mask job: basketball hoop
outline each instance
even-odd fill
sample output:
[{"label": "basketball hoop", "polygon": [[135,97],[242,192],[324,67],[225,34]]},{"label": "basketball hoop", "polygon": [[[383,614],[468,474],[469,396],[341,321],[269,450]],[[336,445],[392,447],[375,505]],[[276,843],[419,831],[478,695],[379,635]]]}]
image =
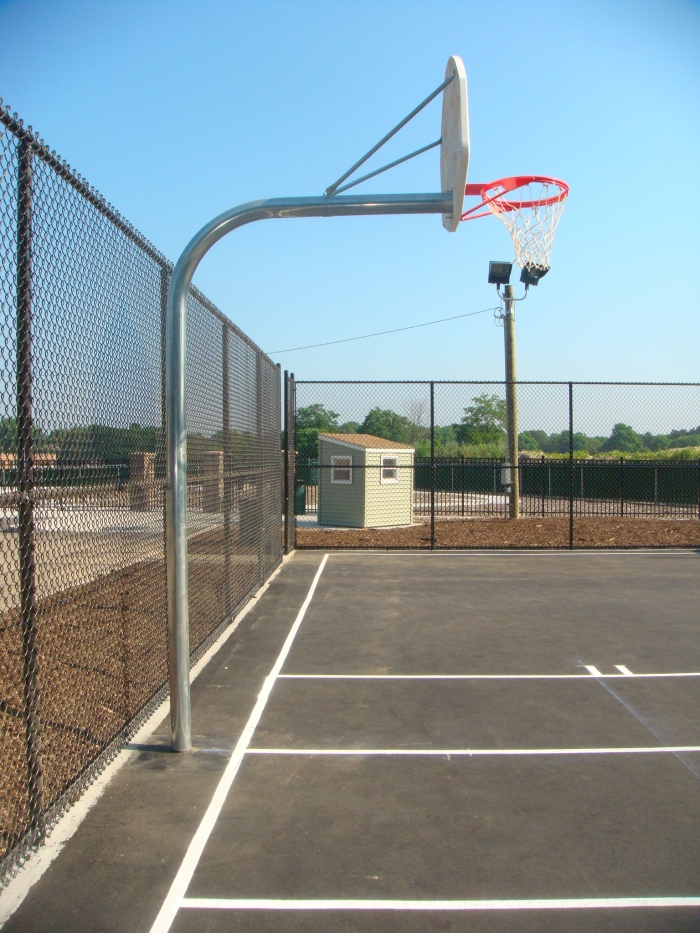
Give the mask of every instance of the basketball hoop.
[{"label": "basketball hoop", "polygon": [[487,184],[466,184],[465,195],[481,196],[481,203],[461,214],[461,221],[470,220],[485,216],[490,212],[501,220],[509,231],[514,245],[516,261],[523,271],[530,284],[534,284],[549,271],[549,258],[555,232],[569,189],[565,182],[546,176],[527,175],[500,179]]}]

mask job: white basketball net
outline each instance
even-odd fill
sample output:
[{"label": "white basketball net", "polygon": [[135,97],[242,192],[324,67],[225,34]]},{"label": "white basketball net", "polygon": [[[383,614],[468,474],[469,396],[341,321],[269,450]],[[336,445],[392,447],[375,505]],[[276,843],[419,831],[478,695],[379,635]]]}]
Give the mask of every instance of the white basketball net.
[{"label": "white basketball net", "polygon": [[[491,201],[485,206],[502,221],[510,233],[515,249],[515,260],[520,267],[530,270],[537,269],[549,269],[549,258],[555,231],[563,210],[566,195],[557,184],[544,182],[530,182]],[[483,192],[485,197],[498,196],[500,185]]]}]

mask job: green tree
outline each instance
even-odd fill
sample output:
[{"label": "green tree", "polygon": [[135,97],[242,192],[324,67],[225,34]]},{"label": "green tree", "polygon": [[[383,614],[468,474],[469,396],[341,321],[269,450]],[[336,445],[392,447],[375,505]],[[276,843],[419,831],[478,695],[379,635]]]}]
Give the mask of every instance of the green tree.
[{"label": "green tree", "polygon": [[519,434],[519,448],[524,451],[544,451],[548,439],[546,432],[537,430],[531,430]]},{"label": "green tree", "polygon": [[[565,454],[569,452],[570,440],[569,431],[563,429],[563,431],[546,436],[541,448],[543,452],[550,453],[560,453]],[[580,452],[592,453],[596,448],[596,443],[597,439],[591,438],[580,432],[575,432],[573,436],[573,451]]]},{"label": "green tree", "polygon": [[434,432],[435,444],[435,451],[437,456],[459,456],[456,433],[454,424],[445,426],[435,426]]},{"label": "green tree", "polygon": [[[0,451],[3,453],[15,453],[17,449],[18,436],[17,435],[17,419],[13,417],[0,418]],[[32,443],[35,451],[43,451],[52,449],[47,436],[43,434],[42,429],[35,423],[32,427]]]},{"label": "green tree", "polygon": [[17,423],[16,418],[11,418],[5,417],[0,420],[0,450],[5,453],[15,452],[17,448]]},{"label": "green tree", "polygon": [[460,425],[456,426],[458,439],[461,443],[474,445],[479,444],[493,444],[502,442],[506,435],[506,403],[504,399],[496,395],[490,395],[485,393],[472,399],[473,404],[465,409]]},{"label": "green tree", "polygon": [[679,448],[683,447],[700,446],[700,433],[696,428],[689,431],[671,431],[668,438],[662,438],[668,442],[664,446],[669,447]]},{"label": "green tree", "polygon": [[328,431],[332,432],[338,430],[338,413],[333,412],[318,402],[308,406],[299,408],[296,414],[296,426],[298,430],[314,429],[321,432]]},{"label": "green tree", "polygon": [[654,435],[647,431],[642,437],[645,448],[651,451],[656,451],[666,449],[674,445],[669,436],[665,435]]},{"label": "green tree", "polygon": [[99,424],[87,425],[55,430],[48,437],[47,444],[57,451],[58,459],[63,462],[98,462],[111,464],[128,462],[129,456],[132,452],[155,451],[160,430],[152,426],[144,426],[134,423],[127,428],[116,428]]},{"label": "green tree", "polygon": [[641,436],[637,434],[631,426],[620,423],[616,423],[613,428],[610,436],[601,447],[601,451],[637,452],[644,449],[644,444]]},{"label": "green tree", "polygon": [[383,410],[378,407],[370,411],[358,429],[358,433],[364,433],[408,444],[413,443],[421,436],[425,436],[425,429],[413,423],[410,419],[391,410]]},{"label": "green tree", "polygon": [[318,433],[333,433],[338,431],[338,419],[339,415],[319,403],[315,403],[298,409],[296,415],[296,449],[301,458],[316,458],[318,454]]}]

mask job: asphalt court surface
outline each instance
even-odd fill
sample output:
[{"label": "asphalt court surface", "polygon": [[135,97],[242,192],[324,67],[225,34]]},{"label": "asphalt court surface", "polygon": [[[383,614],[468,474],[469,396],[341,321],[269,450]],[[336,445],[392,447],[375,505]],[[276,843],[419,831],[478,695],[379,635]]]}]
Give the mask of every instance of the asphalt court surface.
[{"label": "asphalt court surface", "polygon": [[[524,921],[541,929],[698,929],[700,909],[686,906],[669,913],[657,907],[560,911],[420,912],[382,909],[381,902],[696,897],[700,888],[700,756],[695,752],[644,754],[645,748],[700,746],[697,706],[700,678],[636,678],[635,674],[700,672],[696,626],[697,556],[611,555],[509,557],[354,555],[331,555],[261,717],[240,770],[194,872],[173,930],[219,930],[258,929],[406,929],[521,929]],[[263,904],[280,900],[335,901],[337,908],[265,912]],[[376,910],[346,912],[349,901],[376,900]],[[508,751],[506,756],[458,754],[467,749]],[[546,751],[583,749],[591,754],[550,755]],[[242,898],[259,901],[256,911],[240,907]]]},{"label": "asphalt court surface", "polygon": [[[77,930],[282,933],[302,931],[490,931],[697,931],[700,927],[700,679],[698,587],[700,555],[694,552],[538,553],[331,553],[319,575],[322,553],[296,553],[235,643],[218,654],[193,687],[195,732],[201,733],[199,752],[177,756],[159,752],[163,728],[116,778],[111,807],[100,802],[76,836],[93,832],[96,847],[110,845],[111,824],[138,787],[162,809],[182,810],[178,839],[166,845],[157,839],[158,821],[149,811],[149,838],[141,845],[129,827],[139,871],[111,875],[110,911],[102,909],[94,867],[75,880],[82,850],[74,840],[32,893],[7,929],[62,929],[43,919],[33,927],[20,924],[57,910]],[[129,926],[119,920],[119,905],[129,894]],[[81,899],[82,911],[70,911],[70,898]],[[156,794],[148,782],[166,777]],[[190,793],[194,813],[180,800]],[[157,869],[152,851],[163,848]]]}]

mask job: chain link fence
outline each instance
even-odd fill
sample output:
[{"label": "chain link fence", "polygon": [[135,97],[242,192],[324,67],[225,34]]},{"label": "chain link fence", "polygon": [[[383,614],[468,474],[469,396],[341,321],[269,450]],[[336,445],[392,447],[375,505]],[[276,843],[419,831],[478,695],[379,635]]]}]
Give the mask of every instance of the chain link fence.
[{"label": "chain link fence", "polygon": [[[310,382],[289,380],[295,399],[296,476],[287,481],[295,486],[296,547],[469,548],[700,547],[700,384],[517,383],[519,463],[507,464],[505,382]],[[512,518],[512,472],[518,471],[518,519]]]},{"label": "chain link fence", "polygon": [[[164,314],[171,264],[30,130],[0,105],[0,761],[0,887],[55,820],[166,695],[166,608],[164,548]],[[281,561],[280,371],[268,357],[193,287],[188,304],[187,415],[188,419],[191,655],[194,662]]]}]

